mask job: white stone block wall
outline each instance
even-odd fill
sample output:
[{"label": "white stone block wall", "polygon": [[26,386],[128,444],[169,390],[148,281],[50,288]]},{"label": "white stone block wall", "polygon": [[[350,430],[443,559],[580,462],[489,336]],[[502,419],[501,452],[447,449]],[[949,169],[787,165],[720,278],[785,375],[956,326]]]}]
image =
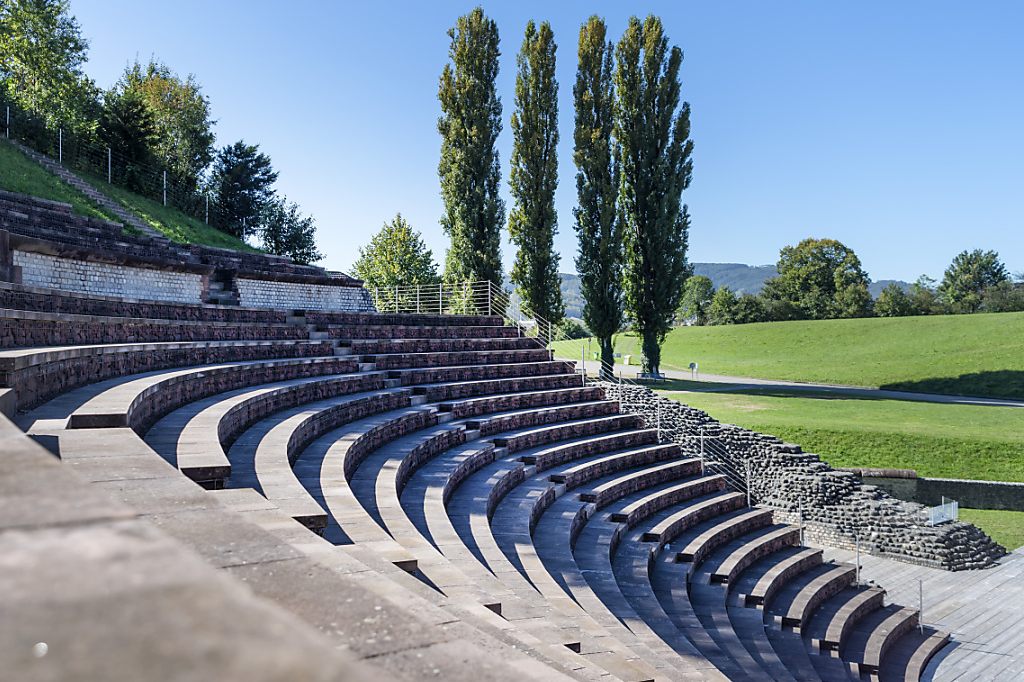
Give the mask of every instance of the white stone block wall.
[{"label": "white stone block wall", "polygon": [[337,286],[287,282],[283,282],[237,278],[235,284],[242,306],[248,307],[356,312],[375,312],[368,290],[361,287]]},{"label": "white stone block wall", "polygon": [[13,250],[13,264],[21,268],[22,284],[68,291],[143,300],[170,301],[188,303],[201,303],[203,291],[202,275],[191,273],[142,268],[57,257],[45,254]]}]

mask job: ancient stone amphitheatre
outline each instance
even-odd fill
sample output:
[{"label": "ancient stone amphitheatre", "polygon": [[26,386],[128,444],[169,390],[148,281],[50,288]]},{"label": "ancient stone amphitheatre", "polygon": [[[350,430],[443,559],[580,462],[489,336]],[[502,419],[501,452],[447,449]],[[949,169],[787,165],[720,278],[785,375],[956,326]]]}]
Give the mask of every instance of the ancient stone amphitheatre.
[{"label": "ancient stone amphitheatre", "polygon": [[177,245],[72,213],[66,206],[5,192],[0,197],[0,326],[3,409],[0,442],[0,661],[9,680],[247,680],[456,679],[699,680],[1014,679],[1024,673],[1019,657],[1022,563],[967,523],[926,524],[920,506],[900,502],[784,442],[715,422],[702,412],[663,404],[644,388],[595,382],[559,360],[493,304],[478,315],[377,313],[368,292],[352,278],[272,257]]}]

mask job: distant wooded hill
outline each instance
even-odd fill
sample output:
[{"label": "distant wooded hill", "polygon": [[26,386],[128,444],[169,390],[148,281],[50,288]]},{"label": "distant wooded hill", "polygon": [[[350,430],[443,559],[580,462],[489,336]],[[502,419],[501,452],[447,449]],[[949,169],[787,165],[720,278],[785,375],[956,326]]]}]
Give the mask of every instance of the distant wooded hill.
[{"label": "distant wooded hill", "polygon": [[[760,292],[766,280],[777,273],[774,265],[753,266],[735,263],[693,263],[694,274],[708,276],[716,287],[727,286],[738,294]],[[578,275],[561,273],[561,288],[567,316],[581,318],[583,304]],[[881,280],[871,283],[869,290],[874,298],[889,284],[895,282],[905,289],[909,287],[909,283],[896,280]]]}]

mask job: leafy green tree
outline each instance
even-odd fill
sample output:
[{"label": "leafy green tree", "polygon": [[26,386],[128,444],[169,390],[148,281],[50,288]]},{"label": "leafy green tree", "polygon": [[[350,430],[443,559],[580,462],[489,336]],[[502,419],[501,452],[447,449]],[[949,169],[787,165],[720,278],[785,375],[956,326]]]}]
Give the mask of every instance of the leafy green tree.
[{"label": "leafy green tree", "polygon": [[953,313],[976,313],[981,306],[983,293],[988,288],[1009,280],[1009,275],[997,252],[978,249],[973,251],[964,251],[957,255],[945,272],[943,280],[938,289],[939,296]]},{"label": "leafy green tree", "polygon": [[909,316],[915,313],[914,303],[911,298],[902,287],[895,283],[889,283],[879,294],[874,305],[875,314],[880,317],[896,317]]},{"label": "leafy green tree", "polygon": [[79,24],[70,13],[68,0],[3,0],[0,4],[0,95],[23,109],[42,118],[47,126],[55,128],[59,125],[76,132],[91,132],[98,94],[96,87],[84,74],[82,68],[87,58],[88,41],[82,37]]},{"label": "leafy green tree", "polygon": [[940,314],[946,311],[938,296],[935,285],[937,281],[925,275],[921,275],[910,287],[908,294],[912,310],[912,315],[919,315]]},{"label": "leafy green tree", "polygon": [[500,164],[496,143],[501,127],[502,106],[494,84],[498,75],[499,39],[496,23],[485,16],[480,7],[457,19],[456,26],[448,31],[451,42],[449,50],[450,63],[446,64],[441,76],[438,94],[442,112],[437,124],[442,140],[439,172],[444,210],[440,223],[452,241],[446,257],[445,279],[451,282],[487,280],[500,285],[503,279],[500,248],[501,232],[505,217],[505,206],[499,195],[500,181]]},{"label": "leafy green tree", "polygon": [[763,293],[765,298],[789,303],[801,319],[824,319],[862,317],[870,314],[871,298],[868,288],[869,281],[856,254],[837,240],[807,238],[795,246],[787,246],[781,250],[777,268],[779,275],[767,281]]},{"label": "leafy green tree", "polygon": [[368,245],[359,249],[359,257],[353,267],[353,274],[363,280],[367,288],[383,288],[407,285],[435,284],[441,281],[432,253],[426,246],[419,232],[414,231],[407,221],[399,213],[374,236]]},{"label": "leafy green tree", "polygon": [[696,275],[688,278],[684,284],[682,298],[679,310],[679,316],[685,320],[693,320],[696,325],[706,325],[708,321],[708,312],[715,290],[711,279],[702,275]]},{"label": "leafy green tree", "polygon": [[660,365],[662,343],[671,326],[682,292],[682,285],[689,273],[687,258],[689,217],[686,205],[681,202],[682,193],[689,185],[692,173],[689,104],[681,101],[679,73],[683,55],[678,47],[669,48],[660,18],[650,16],[642,23],[633,16],[617,48],[615,84],[617,98],[615,136],[621,146],[621,185],[619,199],[625,250],[625,300],[642,341],[644,372],[656,373]]},{"label": "leafy green tree", "polygon": [[543,21],[538,28],[531,20],[527,25],[523,44],[517,59],[518,70],[515,91],[515,110],[512,116],[513,145],[510,184],[514,205],[509,217],[509,231],[512,243],[518,248],[510,277],[522,299],[534,313],[556,324],[564,315],[558,270],[559,256],[554,250],[554,235],[558,227],[554,201],[557,184],[558,104],[558,86],[555,76],[556,44],[549,24]]},{"label": "leafy green tree", "polygon": [[312,216],[305,216],[300,213],[298,204],[287,201],[283,196],[268,202],[259,225],[259,235],[264,249],[273,254],[287,256],[297,263],[308,264],[321,260],[323,256],[317,248],[315,239],[316,229],[315,222]]},{"label": "leafy green tree", "polygon": [[209,101],[194,76],[189,74],[184,80],[161,62],[152,59],[145,65],[137,61],[127,67],[117,86],[120,90],[138,92],[153,114],[159,136],[153,151],[160,164],[167,169],[173,181],[190,190],[196,190],[200,176],[214,158],[214,136]]},{"label": "leafy green tree", "polygon": [[1019,312],[1024,311],[1024,283],[1015,283],[1008,281],[1003,281],[986,289],[983,293],[981,311],[986,312]]},{"label": "leafy green tree", "polygon": [[575,319],[564,317],[558,325],[557,335],[562,338],[573,340],[588,338],[590,335],[586,328]]},{"label": "leafy green tree", "polygon": [[599,342],[603,378],[611,378],[614,356],[613,336],[621,328],[623,315],[622,273],[623,263],[623,243],[617,209],[619,174],[618,146],[613,141],[614,119],[613,45],[606,37],[606,26],[602,19],[592,15],[580,30],[578,49],[578,69],[573,91],[575,104],[574,161],[577,168],[576,181],[578,205],[574,210],[575,228],[578,240],[578,252],[575,262],[584,299],[583,319]]},{"label": "leafy green tree", "polygon": [[711,302],[708,312],[709,323],[713,325],[719,325],[734,324],[736,321],[736,310],[738,302],[736,294],[727,286],[722,286],[716,290]]},{"label": "leafy green tree", "polygon": [[157,138],[157,128],[151,112],[140,95],[134,92],[120,92],[113,90],[106,93],[100,121],[100,137],[110,148],[117,149],[122,162],[117,165],[117,179],[118,183],[135,192],[144,193],[147,188],[145,181],[149,168],[155,161],[152,150]]},{"label": "leafy green tree", "polygon": [[746,324],[767,321],[768,315],[766,307],[761,297],[759,296],[747,293],[738,298],[733,309],[733,322],[736,324]]},{"label": "leafy green tree", "polygon": [[258,145],[249,145],[241,140],[220,150],[215,161],[210,184],[217,208],[218,220],[221,229],[237,237],[243,238],[258,231],[259,221],[274,197],[272,186],[279,175],[273,169],[270,158],[259,151]]}]

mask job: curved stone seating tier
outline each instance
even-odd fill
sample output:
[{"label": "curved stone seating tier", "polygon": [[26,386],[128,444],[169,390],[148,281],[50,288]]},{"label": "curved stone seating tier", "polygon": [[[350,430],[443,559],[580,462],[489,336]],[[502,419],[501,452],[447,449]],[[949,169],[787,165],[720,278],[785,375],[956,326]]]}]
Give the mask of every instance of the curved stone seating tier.
[{"label": "curved stone seating tier", "polygon": [[307,330],[297,325],[256,323],[170,321],[157,319],[101,317],[88,315],[45,313],[0,309],[0,348],[67,345],[216,340],[296,340],[309,338]]},{"label": "curved stone seating tier", "polygon": [[438,383],[446,383],[484,379],[499,379],[564,373],[566,368],[564,363],[557,361],[541,362],[481,365],[447,366],[393,370],[388,370],[388,377],[400,379],[403,385]]},{"label": "curved stone seating tier", "polygon": [[[595,386],[574,386],[569,388],[548,389],[496,394],[450,402],[445,402],[438,405],[439,410],[451,413],[452,417],[456,419],[467,418],[484,414],[516,409],[567,404],[572,403],[604,401],[604,392]],[[483,427],[482,433],[487,436],[487,429]]]},{"label": "curved stone seating tier", "polygon": [[44,313],[86,315],[105,317],[120,317],[151,320],[193,321],[211,323],[243,323],[273,325],[285,325],[288,321],[287,311],[203,304],[203,305],[154,301],[144,301],[83,294],[52,289],[0,282],[0,308]]},{"label": "curved stone seating tier", "polygon": [[95,428],[128,427],[143,434],[159,417],[189,402],[225,391],[247,386],[318,374],[335,374],[353,372],[358,367],[349,359],[316,357],[230,363],[152,373],[112,383],[90,397],[69,415],[68,428]]},{"label": "curved stone seating tier", "polygon": [[[31,348],[0,351],[0,385],[14,387],[19,410],[29,409],[70,390],[113,377],[122,377],[163,369],[224,362],[262,359],[313,358],[332,355],[334,351],[328,343],[317,341],[223,341],[131,343],[85,346]],[[354,360],[345,360],[342,366],[355,369]]]},{"label": "curved stone seating tier", "polygon": [[715,562],[706,561],[704,568],[709,570],[711,581],[717,583],[731,583],[740,572],[759,559],[783,548],[797,546],[800,539],[800,532],[798,528],[790,526],[772,526],[762,532],[757,532],[744,536],[730,544],[728,555]]},{"label": "curved stone seating tier", "polygon": [[810,642],[811,646],[819,651],[828,651],[841,652],[852,630],[862,618],[883,606],[885,593],[882,589],[865,587],[851,587],[843,590],[833,597],[824,602],[807,625],[805,635]]},{"label": "curved stone seating tier", "polygon": [[879,669],[878,678],[883,682],[918,682],[922,677],[929,662],[950,640],[950,634],[925,626],[922,632],[915,628],[906,633],[895,644],[890,647]]},{"label": "curved stone seating tier", "polygon": [[[304,312],[306,322],[320,326],[390,326],[413,327],[500,327],[504,325],[504,319],[499,315],[490,316],[482,315],[447,315],[404,313],[364,313],[321,311],[317,310]],[[393,337],[383,336],[378,339],[385,340]]]},{"label": "curved stone seating tier", "polygon": [[350,349],[351,354],[366,355],[408,353],[443,352],[538,349],[538,345],[535,339],[513,336],[511,337],[476,338],[423,338],[401,339],[354,339],[339,341],[342,345]]},{"label": "curved stone seating tier", "polygon": [[888,651],[903,635],[918,625],[918,614],[916,610],[894,605],[889,605],[877,609],[860,620],[851,632],[847,643],[842,651],[843,659],[849,662],[851,671],[858,675],[864,676],[878,673],[883,658]]},{"label": "curved stone seating tier", "polygon": [[516,327],[495,325],[491,326],[467,325],[439,326],[430,326],[370,324],[360,325],[328,326],[326,330],[330,337],[344,341],[352,341],[362,339],[429,339],[452,338],[472,339],[485,338],[518,338],[520,334]]},{"label": "curved stone seating tier", "polygon": [[363,362],[373,362],[378,369],[395,369],[433,367],[441,365],[507,364],[552,361],[552,353],[544,349],[523,349],[521,350],[499,350],[436,352],[390,354],[371,354],[362,356]]},{"label": "curved stone seating tier", "polygon": [[841,564],[822,564],[799,575],[775,595],[774,599],[766,605],[766,616],[777,625],[801,631],[807,623],[814,609],[826,600],[854,583],[856,571],[855,567]]},{"label": "curved stone seating tier", "polygon": [[[223,393],[184,406],[164,417],[147,432],[145,439],[148,444],[189,478],[208,487],[219,488],[232,472],[226,451],[241,433],[257,421],[273,413],[300,405],[337,396],[384,389],[386,382],[381,372],[362,373],[306,377]],[[408,389],[392,389],[408,396]]]},{"label": "curved stone seating tier", "polygon": [[783,587],[792,577],[814,567],[822,564],[822,550],[810,548],[798,547],[780,550],[771,556],[756,562],[743,572],[742,576],[733,582],[731,593],[733,602],[740,606],[760,606],[770,601],[777,591]]},{"label": "curved stone seating tier", "polygon": [[493,379],[478,379],[470,381],[429,383],[413,386],[414,394],[423,396],[427,402],[437,402],[495,393],[504,389],[511,393],[528,391],[554,390],[580,387],[580,378],[574,375],[562,373]]},{"label": "curved stone seating tier", "polygon": [[[692,481],[686,481],[638,497],[610,514],[610,519],[615,522],[624,524],[628,528],[632,528],[643,519],[663,509],[697,497],[725,490],[726,481],[723,475],[708,475]],[[602,502],[595,491],[595,501],[599,507],[605,506],[606,502]]]}]

